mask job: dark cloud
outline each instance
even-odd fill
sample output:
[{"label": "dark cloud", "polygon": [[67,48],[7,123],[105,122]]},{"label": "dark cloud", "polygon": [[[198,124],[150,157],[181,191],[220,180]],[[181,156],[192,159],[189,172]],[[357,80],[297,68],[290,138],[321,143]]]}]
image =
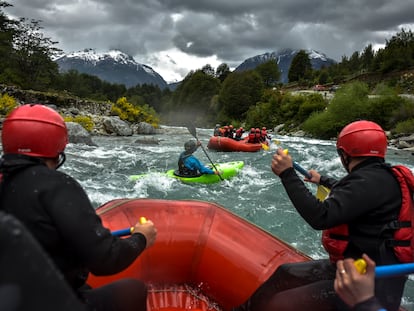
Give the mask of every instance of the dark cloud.
[{"label": "dark cloud", "polygon": [[[162,67],[166,66],[182,77],[191,69],[200,69],[203,65],[191,65],[196,58],[201,58],[218,63],[226,62],[230,67],[236,66],[249,57],[286,48],[315,49],[338,61],[343,56],[350,56],[356,51],[362,51],[369,43],[375,47],[382,45],[403,27],[407,30],[414,28],[414,2],[405,0],[314,0],[255,0],[142,0],[138,1],[124,0],[114,1],[110,0],[13,0],[13,7],[5,9],[8,13],[16,17],[24,17],[42,20],[45,34],[54,40],[59,42],[58,47],[68,52],[91,48],[101,51],[112,49],[119,49],[134,56],[137,61],[151,66],[162,74]],[[187,54],[188,58],[176,59],[178,52]]]}]

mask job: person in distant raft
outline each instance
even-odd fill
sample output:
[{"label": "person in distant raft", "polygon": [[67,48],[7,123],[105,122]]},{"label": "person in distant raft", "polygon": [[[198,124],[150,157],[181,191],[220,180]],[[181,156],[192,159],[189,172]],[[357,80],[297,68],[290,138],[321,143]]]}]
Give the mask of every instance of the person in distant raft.
[{"label": "person in distant raft", "polygon": [[[314,170],[308,171],[311,177],[304,180],[322,185],[330,189],[329,195],[321,200],[314,196],[295,171],[291,156],[279,148],[272,158],[271,169],[280,179],[294,207],[305,221],[316,230],[322,230],[322,243],[330,258],[305,262],[284,264],[278,267],[274,273],[255,293],[249,300],[249,310],[256,311],[285,310],[311,310],[315,311],[350,310],[350,306],[335,293],[334,282],[336,275],[336,263],[340,260],[351,258],[355,260],[366,254],[379,265],[388,265],[414,261],[412,212],[414,207],[413,199],[414,177],[410,169],[404,166],[386,164],[385,159],[388,143],[384,130],[376,123],[364,120],[349,123],[339,134],[336,144],[337,153],[348,175],[339,180],[323,176]],[[398,311],[400,305],[407,276],[375,279],[375,294],[381,305],[389,311]],[[345,268],[339,273],[348,273]]]},{"label": "person in distant raft", "polygon": [[100,311],[118,311],[147,310],[147,289],[145,283],[137,279],[125,278],[107,284],[98,288],[90,288],[86,282],[89,272],[98,275],[111,275],[122,271],[132,264],[144,250],[154,244],[157,232],[151,220],[141,225],[138,221],[133,227],[133,233],[127,238],[114,237],[110,231],[104,227],[85,191],[77,181],[68,175],[57,170],[65,161],[64,150],[68,142],[68,135],[65,121],[54,109],[38,104],[27,104],[15,108],[3,122],[2,137],[3,155],[0,162],[1,183],[0,188],[0,209],[12,215],[22,222],[47,253],[81,301],[91,310]]},{"label": "person in distant raft", "polygon": [[213,174],[220,175],[219,171],[214,171],[204,165],[201,161],[196,158],[193,154],[201,144],[201,142],[193,140],[188,140],[184,145],[184,151],[180,154],[178,162],[178,171],[174,172],[177,176],[186,177],[195,177],[199,176],[203,174]]}]

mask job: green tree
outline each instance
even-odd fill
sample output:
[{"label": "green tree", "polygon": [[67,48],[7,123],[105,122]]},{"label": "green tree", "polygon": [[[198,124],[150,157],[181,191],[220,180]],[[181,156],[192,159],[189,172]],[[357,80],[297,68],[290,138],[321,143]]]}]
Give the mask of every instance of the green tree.
[{"label": "green tree", "polygon": [[206,65],[202,67],[201,71],[206,74],[211,76],[215,76],[215,72],[213,68],[210,64],[206,64]]},{"label": "green tree", "polygon": [[218,79],[222,82],[226,79],[227,76],[231,73],[230,69],[228,65],[224,63],[223,63],[219,65],[216,70],[216,74],[215,74]]},{"label": "green tree", "polygon": [[289,82],[309,80],[311,78],[312,74],[312,67],[309,56],[304,50],[300,50],[295,56],[292,60],[292,62],[289,70],[288,75]]},{"label": "green tree", "polygon": [[3,11],[3,9],[12,5],[2,1],[0,3],[0,83],[6,83],[12,80],[16,81],[18,79],[15,72],[14,67],[12,56],[14,54],[13,41],[16,34],[15,30],[17,22],[10,20],[7,16]]},{"label": "green tree", "polygon": [[350,72],[357,72],[360,70],[361,66],[361,64],[359,56],[359,52],[357,51],[355,51],[351,56],[348,62],[348,68]]},{"label": "green tree", "polygon": [[261,76],[264,83],[265,87],[270,88],[276,86],[278,82],[280,79],[280,71],[277,64],[275,60],[270,60],[257,66],[255,69],[259,74]]},{"label": "green tree", "polygon": [[211,117],[215,112],[210,110],[212,98],[219,92],[220,86],[220,81],[215,77],[205,73],[201,69],[188,74],[172,95],[170,102],[166,108],[170,111],[170,117],[174,118],[173,122],[186,121],[191,120],[201,125],[205,125],[211,122]]},{"label": "green tree", "polygon": [[381,65],[381,70],[384,72],[389,72],[393,70],[400,70],[412,67],[414,64],[414,36],[413,32],[403,30],[395,35],[389,40],[387,40],[386,45],[384,50],[385,58]]},{"label": "green tree", "polygon": [[223,83],[219,96],[219,101],[222,111],[229,119],[240,120],[244,119],[249,108],[259,102],[264,88],[264,84],[262,79],[256,71],[244,71],[231,73]]},{"label": "green tree", "polygon": [[29,21],[25,18],[20,18],[16,31],[16,36],[13,43],[15,51],[12,57],[16,65],[17,73],[20,78],[21,86],[24,88],[32,88],[38,90],[46,90],[58,76],[58,65],[50,59],[51,57],[60,50],[52,46],[57,43],[46,37],[41,32],[40,21],[33,20]]},{"label": "green tree", "polygon": [[372,46],[372,44],[369,44],[364,50],[362,54],[361,55],[361,65],[363,70],[367,71],[371,70],[373,61],[375,55]]}]

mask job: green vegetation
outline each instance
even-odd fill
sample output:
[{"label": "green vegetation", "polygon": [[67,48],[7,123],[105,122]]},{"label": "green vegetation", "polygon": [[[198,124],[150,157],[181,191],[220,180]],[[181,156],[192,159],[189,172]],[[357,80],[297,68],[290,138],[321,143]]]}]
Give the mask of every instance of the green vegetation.
[{"label": "green vegetation", "polygon": [[12,97],[7,94],[3,94],[0,98],[0,114],[7,116],[17,105],[16,100]]},{"label": "green vegetation", "polygon": [[127,97],[122,97],[117,100],[115,104],[113,104],[111,108],[111,112],[113,115],[117,115],[123,120],[131,122],[131,123],[146,122],[157,128],[159,125],[159,119],[156,114],[155,110],[147,105],[139,106],[141,105],[135,105],[127,101]]},{"label": "green vegetation", "polygon": [[401,121],[396,116],[401,116],[401,109],[407,109],[414,110],[414,102],[392,93],[388,88],[384,88],[381,94],[374,97],[369,97],[369,90],[367,84],[358,81],[344,85],[336,94],[324,111],[314,113],[302,124],[302,128],[313,136],[328,139],[336,136],[342,127],[351,122],[360,119],[367,119],[378,123],[385,129],[394,129]]},{"label": "green vegetation", "polygon": [[[286,85],[279,84],[280,72],[276,61],[269,61],[258,66],[254,69],[241,72],[231,72],[228,65],[223,63],[215,69],[208,64],[198,70],[190,72],[174,91],[168,89],[160,90],[157,86],[144,84],[129,88],[122,85],[105,82],[96,77],[74,71],[59,73],[56,63],[52,61],[52,56],[59,52],[53,40],[44,36],[39,22],[25,18],[10,20],[2,10],[11,4],[0,2],[0,84],[11,85],[36,93],[35,97],[40,101],[47,97],[40,94],[48,94],[49,102],[61,107],[62,100],[72,97],[94,101],[112,103],[112,113],[129,122],[147,122],[157,127],[160,123],[182,125],[192,120],[197,126],[212,126],[216,123],[241,125],[247,128],[265,126],[269,129],[282,124],[287,132],[302,129],[314,137],[325,138],[335,137],[340,129],[349,122],[364,118],[378,122],[385,129],[397,134],[413,132],[414,102],[397,94],[414,94],[414,34],[403,29],[385,42],[385,47],[376,51],[369,44],[362,53],[354,52],[348,59],[345,55],[339,63],[319,70],[312,70],[307,52],[302,50],[294,57],[288,74],[290,83]],[[340,88],[329,101],[325,93],[296,93],[291,91],[310,88],[316,84],[322,84],[328,87],[339,83]],[[4,93],[0,99],[0,113],[5,116],[16,103]],[[75,121],[90,129],[91,124],[86,118]]]},{"label": "green vegetation", "polygon": [[93,129],[95,124],[94,123],[91,117],[87,116],[80,116],[80,115],[75,117],[69,116],[65,116],[64,118],[65,122],[75,122],[79,124],[89,132],[91,132]]}]

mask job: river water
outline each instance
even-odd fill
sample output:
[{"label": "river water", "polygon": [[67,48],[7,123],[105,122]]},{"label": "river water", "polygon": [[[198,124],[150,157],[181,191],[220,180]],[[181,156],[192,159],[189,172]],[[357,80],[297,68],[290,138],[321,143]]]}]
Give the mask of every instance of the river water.
[{"label": "river water", "polygon": [[[95,147],[78,144],[69,144],[66,150],[67,160],[61,169],[78,180],[86,190],[95,207],[115,198],[151,198],[176,200],[185,199],[193,199],[215,202],[265,229],[315,259],[326,258],[326,254],[320,243],[320,232],[314,230],[302,219],[293,207],[278,177],[273,174],[270,168],[271,158],[277,147],[276,143],[271,144],[269,151],[250,152],[218,152],[207,149],[208,140],[213,131],[212,129],[197,129],[197,135],[211,160],[217,163],[240,160],[245,161],[245,166],[237,176],[230,180],[211,185],[197,184],[184,184],[178,180],[157,174],[151,174],[136,182],[129,181],[128,175],[164,172],[177,166],[178,155],[183,149],[184,142],[193,138],[185,127],[163,127],[160,134],[154,135],[154,139],[158,140],[159,144],[146,144],[140,143],[144,137],[140,136],[120,137],[93,136],[93,141],[99,146]],[[306,169],[313,168],[323,173],[339,178],[346,174],[337,155],[334,141],[319,140],[299,137],[274,136],[283,148],[288,148],[293,159]],[[390,148],[387,155],[387,161],[393,164],[403,164],[414,170],[414,156],[409,152]],[[409,310],[414,311],[414,275],[411,275],[406,287],[403,304]],[[200,147],[194,154],[207,165],[210,161]],[[315,185],[309,184],[311,190],[316,190]]]}]

